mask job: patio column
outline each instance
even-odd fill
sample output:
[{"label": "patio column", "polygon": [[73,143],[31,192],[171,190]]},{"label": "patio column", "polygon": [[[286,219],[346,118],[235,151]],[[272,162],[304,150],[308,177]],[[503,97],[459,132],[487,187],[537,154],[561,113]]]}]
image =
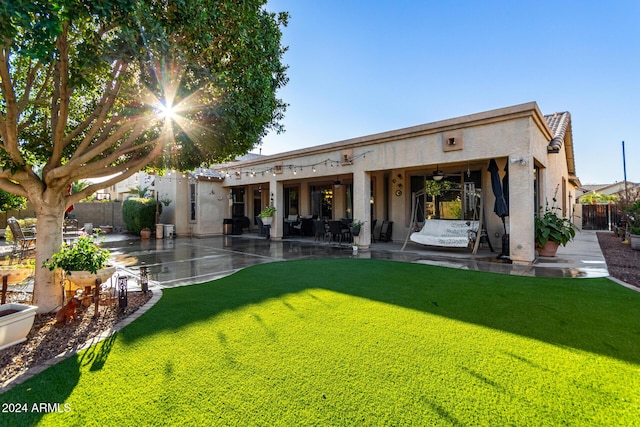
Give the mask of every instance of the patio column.
[{"label": "patio column", "polygon": [[270,204],[277,208],[270,231],[270,237],[273,239],[282,239],[283,235],[283,223],[285,206],[284,205],[284,187],[282,181],[277,180],[277,177],[273,177],[269,182],[270,196]]},{"label": "patio column", "polygon": [[535,208],[534,203],[533,175],[531,171],[531,167],[533,160],[530,156],[527,161],[526,165],[522,165],[515,163],[509,165],[509,205],[510,215],[507,217],[510,237],[510,259],[515,263],[530,264],[535,258],[534,233],[534,212]]},{"label": "patio column", "polygon": [[366,221],[361,229],[359,237],[356,238],[356,242],[363,248],[368,248],[371,243],[371,206],[370,202],[371,184],[371,178],[369,172],[355,170],[353,173],[353,215],[354,220]]}]

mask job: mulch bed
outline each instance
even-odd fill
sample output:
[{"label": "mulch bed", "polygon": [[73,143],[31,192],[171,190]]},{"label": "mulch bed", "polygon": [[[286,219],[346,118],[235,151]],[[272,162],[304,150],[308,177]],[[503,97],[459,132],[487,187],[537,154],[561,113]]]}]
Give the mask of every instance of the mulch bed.
[{"label": "mulch bed", "polygon": [[621,238],[617,237],[611,232],[598,232],[597,237],[605,259],[610,276],[614,277],[627,283],[635,287],[640,288],[640,251],[633,250],[628,243],[624,243]]},{"label": "mulch bed", "polygon": [[[0,352],[0,386],[15,376],[22,373],[32,366],[36,366],[66,351],[79,349],[88,341],[112,327],[119,321],[129,316],[148,301],[153,293],[128,292],[127,298],[128,302],[126,310],[122,311],[118,308],[118,302],[111,306],[100,306],[99,311],[99,317],[95,318],[94,306],[77,311],[78,319],[66,324],[56,324],[55,313],[39,314],[35,316],[34,324],[25,342],[10,347]],[[7,302],[20,302],[25,293],[8,293]]]}]

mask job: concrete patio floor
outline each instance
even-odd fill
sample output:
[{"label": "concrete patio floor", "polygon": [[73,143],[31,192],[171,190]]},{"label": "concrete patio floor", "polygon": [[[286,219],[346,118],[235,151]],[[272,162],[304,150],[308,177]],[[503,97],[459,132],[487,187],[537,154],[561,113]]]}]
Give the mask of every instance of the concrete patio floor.
[{"label": "concrete patio floor", "polygon": [[140,265],[149,266],[149,278],[152,285],[166,288],[200,283],[222,277],[248,266],[269,262],[318,258],[366,258],[430,264],[448,267],[525,276],[586,278],[608,276],[607,268],[594,231],[584,231],[577,234],[576,238],[565,247],[561,247],[555,258],[540,258],[530,265],[513,264],[498,259],[499,252],[492,252],[484,246],[474,256],[469,249],[426,247],[409,242],[403,252],[403,242],[377,242],[367,249],[361,249],[354,253],[350,245],[331,242],[315,242],[312,237],[293,237],[280,240],[268,240],[256,234],[230,235],[210,237],[180,237],[172,239],[154,239],[146,240],[124,235],[107,235],[105,244],[116,258],[120,273],[138,277]]}]

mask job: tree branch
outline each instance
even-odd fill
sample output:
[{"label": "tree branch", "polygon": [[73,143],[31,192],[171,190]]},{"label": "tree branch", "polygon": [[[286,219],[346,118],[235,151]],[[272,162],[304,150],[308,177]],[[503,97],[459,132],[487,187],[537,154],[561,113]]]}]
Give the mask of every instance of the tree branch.
[{"label": "tree branch", "polygon": [[[2,93],[4,97],[6,110],[5,116],[0,123],[0,136],[2,136],[4,149],[9,155],[14,163],[21,165],[24,161],[18,149],[18,140],[17,127],[18,115],[16,98],[12,83],[9,67],[9,49],[10,44],[6,44],[0,51],[0,76]],[[5,38],[4,42],[9,43]]]},{"label": "tree branch", "polygon": [[[105,181],[91,185],[80,192],[70,196],[67,196],[67,207],[76,202],[81,200],[99,190],[115,184],[131,176],[136,173],[159,155],[161,154],[162,149],[162,145],[158,144],[152,151],[145,156],[135,161],[120,165],[109,169],[109,175],[114,174],[118,174],[113,177]],[[101,176],[99,175],[93,175],[91,177]],[[80,178],[75,178],[74,181],[78,179]]]},{"label": "tree branch", "polygon": [[15,183],[8,179],[4,178],[0,178],[0,189],[13,194],[24,197],[27,197],[27,193],[24,188],[20,185]]},{"label": "tree branch", "polygon": [[18,102],[18,111],[21,112],[25,110],[26,106],[29,102],[32,87],[35,80],[36,75],[42,65],[39,61],[35,66],[31,67],[25,80],[25,85],[24,92],[21,98]]},{"label": "tree branch", "polygon": [[114,66],[110,83],[110,88],[106,90],[102,98],[92,113],[67,136],[64,141],[65,146],[71,142],[75,137],[94,123],[89,132],[83,139],[78,149],[81,152],[91,141],[94,135],[98,132],[108,113],[112,108],[122,85],[122,81],[118,79],[118,76],[125,72],[128,64],[124,64],[122,60],[118,60]]},{"label": "tree branch", "polygon": [[56,72],[58,76],[56,84],[57,100],[54,97],[57,107],[55,116],[55,126],[52,125],[52,133],[53,147],[52,160],[57,163],[61,157],[64,147],[64,133],[68,117],[71,88],[69,86],[69,43],[68,39],[69,25],[66,21],[62,26],[62,30],[57,40],[56,45],[60,59],[58,63]]}]

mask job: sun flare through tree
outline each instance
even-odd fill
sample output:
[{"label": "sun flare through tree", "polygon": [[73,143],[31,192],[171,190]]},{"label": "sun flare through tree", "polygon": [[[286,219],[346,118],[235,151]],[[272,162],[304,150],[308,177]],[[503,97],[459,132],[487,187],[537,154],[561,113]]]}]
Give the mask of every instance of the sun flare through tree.
[{"label": "sun flare through tree", "polygon": [[[287,24],[288,14],[267,12],[263,0],[232,1],[196,0],[160,1],[148,0],[14,0],[0,3],[0,189],[27,198],[35,207],[38,224],[36,265],[41,266],[59,247],[62,241],[62,223],[65,209],[74,203],[145,168],[188,170],[207,163],[217,163],[247,152],[259,143],[268,130],[280,131],[285,105],[277,96],[277,91],[287,83],[286,68],[281,62],[285,49],[281,44],[281,28]],[[61,303],[61,289],[48,269],[38,267],[35,278],[34,301],[41,312],[51,311]],[[84,179],[111,177],[71,195],[67,189],[71,183]]]}]

